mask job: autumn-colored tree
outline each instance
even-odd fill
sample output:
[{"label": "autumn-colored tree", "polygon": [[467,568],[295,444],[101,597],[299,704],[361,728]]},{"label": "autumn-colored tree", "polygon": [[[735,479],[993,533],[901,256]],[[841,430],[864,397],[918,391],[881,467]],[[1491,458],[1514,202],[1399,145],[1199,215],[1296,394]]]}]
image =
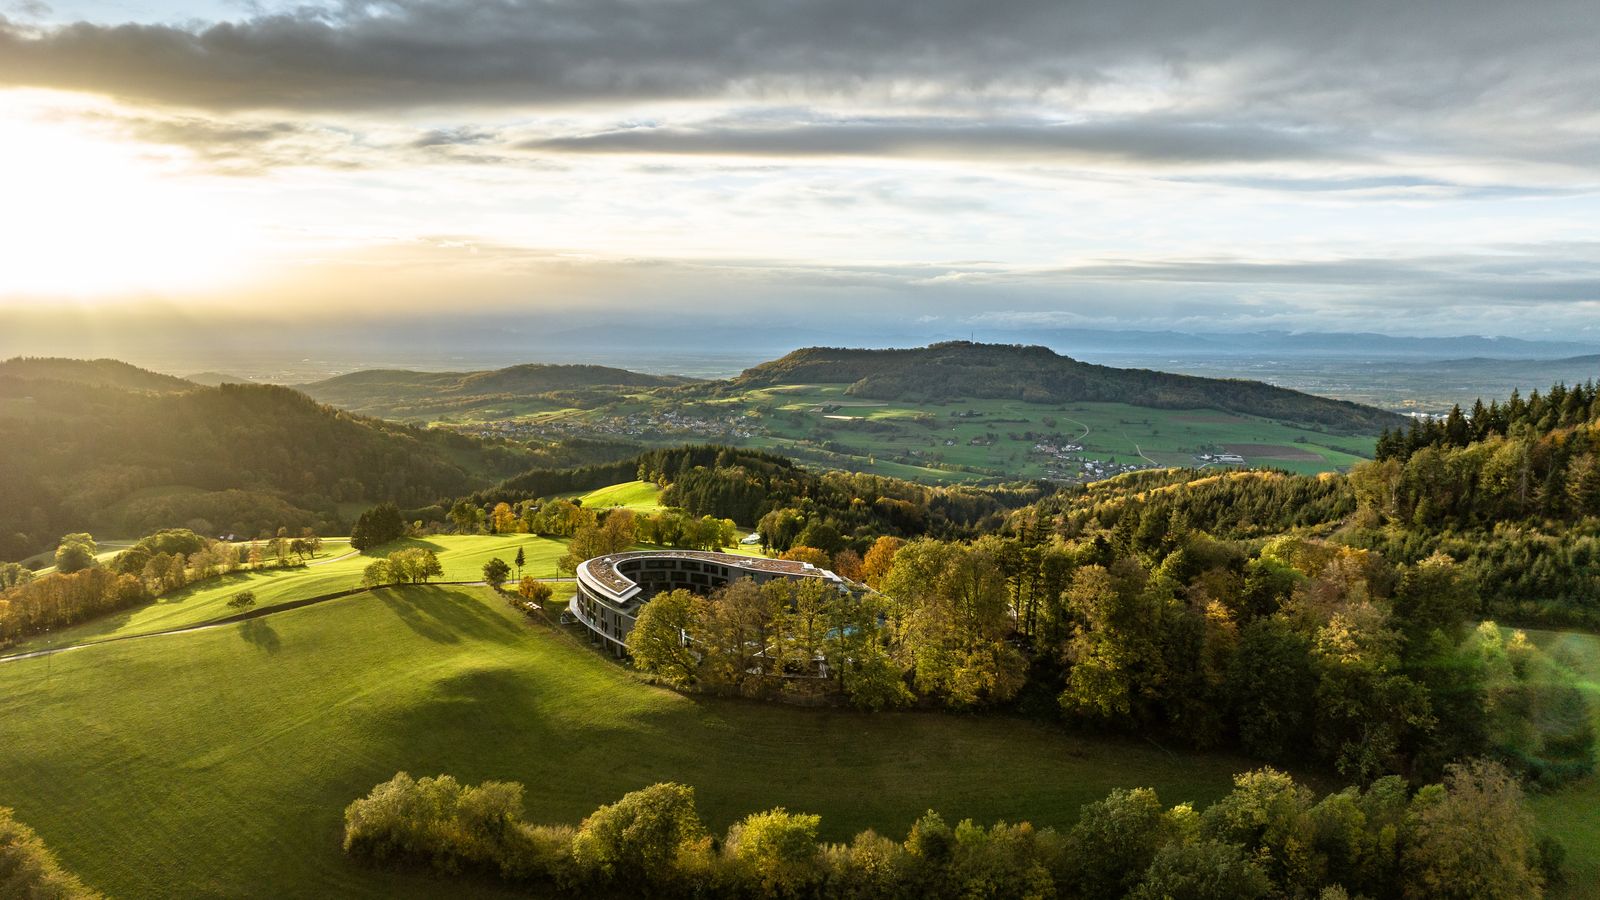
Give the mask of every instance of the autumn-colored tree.
[{"label": "autumn-colored tree", "polygon": [[515,533],[518,529],[519,521],[508,502],[499,502],[493,509],[490,516],[490,522],[493,532],[497,534],[504,534]]},{"label": "autumn-colored tree", "polygon": [[833,555],[831,569],[840,576],[854,581],[860,581],[863,577],[862,573],[863,561],[861,556],[852,549],[846,548],[839,551]]},{"label": "autumn-colored tree", "polygon": [[701,631],[708,609],[706,600],[682,588],[656,595],[641,611],[627,637],[628,648],[636,667],[659,676],[670,684],[686,686],[694,682],[700,667],[701,654],[685,642],[685,636]]},{"label": "autumn-colored tree", "polygon": [[861,576],[871,587],[879,587],[892,568],[895,555],[907,542],[899,537],[884,536],[877,539],[870,548],[862,563]]},{"label": "autumn-colored tree", "polygon": [[553,594],[553,590],[550,585],[531,576],[522,576],[518,586],[518,594],[524,599],[531,602],[541,604],[549,600]]},{"label": "autumn-colored tree", "polygon": [[831,563],[831,559],[825,551],[817,548],[800,545],[796,545],[783,553],[779,559],[808,563],[820,568],[827,568]]}]

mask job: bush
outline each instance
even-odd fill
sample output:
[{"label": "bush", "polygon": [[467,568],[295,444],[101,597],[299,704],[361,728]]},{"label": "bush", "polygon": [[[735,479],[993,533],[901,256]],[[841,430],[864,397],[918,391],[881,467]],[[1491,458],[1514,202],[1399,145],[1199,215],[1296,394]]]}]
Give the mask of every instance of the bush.
[{"label": "bush", "polygon": [[615,803],[601,807],[583,821],[573,841],[573,857],[581,873],[602,882],[663,885],[673,883],[678,859],[707,841],[707,832],[695,809],[693,788],[665,782],[628,794]]},{"label": "bush", "polygon": [[102,896],[85,886],[77,877],[61,868],[54,855],[32,829],[15,819],[11,809],[0,807],[0,897],[34,900],[89,900]]},{"label": "bush", "polygon": [[485,563],[482,570],[485,582],[491,586],[498,587],[504,583],[511,575],[511,569],[510,565],[496,556]]},{"label": "bush", "polygon": [[807,814],[791,814],[781,807],[767,812],[752,814],[733,826],[729,833],[726,846],[728,852],[766,896],[785,897],[804,895],[820,881],[822,873],[817,837],[820,816]]},{"label": "bush", "polygon": [[493,781],[467,788],[448,775],[415,780],[403,771],[345,809],[344,851],[357,858],[377,862],[404,862],[425,865],[451,874],[466,869],[503,869],[505,861],[519,856],[512,851],[525,842],[520,821],[523,789],[520,784]]},{"label": "bush", "polygon": [[[732,827],[719,853],[695,810],[693,789],[679,784],[655,784],[596,810],[579,827],[530,825],[520,820],[522,786],[492,781],[470,788],[447,776],[414,780],[403,772],[346,808],[345,851],[363,861],[420,864],[442,872],[492,872],[507,880],[548,884],[577,895],[693,896],[698,898],[819,897],[865,900],[965,898],[1135,897],[1141,900],[1285,897],[1539,897],[1561,870],[1560,848],[1533,840],[1531,818],[1514,779],[1498,764],[1478,762],[1450,767],[1444,784],[1427,785],[1411,797],[1395,776],[1327,796],[1313,806],[1309,792],[1271,768],[1239,775],[1231,793],[1201,814],[1187,804],[1165,809],[1151,790],[1115,791],[1103,802],[1087,804],[1070,833],[1002,823],[986,828],[966,819],[953,828],[931,810],[914,823],[903,845],[867,830],[848,844],[818,844],[819,817],[777,809],[748,816]],[[0,897],[8,871],[0,851]]]},{"label": "bush", "polygon": [[541,604],[549,600],[553,594],[553,589],[549,584],[542,582],[531,576],[524,576],[521,580],[518,587],[518,594],[527,601]]}]

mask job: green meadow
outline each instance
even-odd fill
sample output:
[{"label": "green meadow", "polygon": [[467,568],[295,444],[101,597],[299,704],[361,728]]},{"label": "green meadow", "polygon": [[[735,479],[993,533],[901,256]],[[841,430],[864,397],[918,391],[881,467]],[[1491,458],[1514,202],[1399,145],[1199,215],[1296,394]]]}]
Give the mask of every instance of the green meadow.
[{"label": "green meadow", "polygon": [[241,591],[253,591],[259,609],[359,587],[364,568],[374,560],[402,548],[419,547],[435,551],[444,570],[443,582],[481,581],[483,565],[495,556],[512,563],[520,546],[526,556],[523,574],[543,578],[558,577],[557,562],[566,552],[566,541],[532,535],[441,535],[400,540],[362,554],[351,551],[347,539],[329,539],[322,554],[305,567],[238,572],[203,581],[157,598],[154,602],[41,636],[5,651],[9,654],[154,633],[223,619],[238,612],[226,604]]},{"label": "green meadow", "polygon": [[[1371,456],[1376,435],[1340,435],[1262,418],[1204,409],[1154,409],[1118,403],[1035,403],[1011,400],[966,399],[926,403],[864,399],[847,395],[843,384],[796,384],[755,389],[678,410],[687,416],[740,424],[755,435],[747,438],[714,437],[720,441],[770,449],[813,464],[938,483],[1000,478],[1077,477],[1077,462],[1053,459],[1034,449],[1037,443],[1078,443],[1083,449],[1072,454],[1112,465],[1201,466],[1201,453],[1236,452],[1251,466],[1277,468],[1304,474],[1343,470]],[[594,410],[555,412],[531,419],[589,422],[603,433],[608,417],[657,414],[669,407],[661,400],[636,397]],[[660,442],[681,443],[690,437],[676,431],[660,434]]]},{"label": "green meadow", "polygon": [[348,863],[339,850],[342,808],[396,771],[523,782],[529,819],[574,823],[598,805],[654,781],[675,780],[696,786],[703,815],[719,830],[744,813],[780,805],[823,814],[825,835],[838,840],[869,826],[897,836],[930,806],[951,816],[1069,824],[1080,805],[1123,785],[1153,785],[1170,801],[1214,799],[1248,761],[1224,756],[1179,754],[1149,743],[1085,738],[1021,720],[930,713],[868,714],[691,698],[642,683],[565,631],[525,619],[487,588],[424,586],[367,593],[216,628],[105,644],[45,657],[0,663],[0,716],[7,733],[0,759],[0,794],[87,882],[115,896],[438,896],[447,887],[420,875],[368,870]]},{"label": "green meadow", "polygon": [[[1571,872],[1571,896],[1600,897],[1600,776],[1592,775],[1579,784],[1560,791],[1533,797],[1533,806],[1542,828],[1566,844]],[[1600,636],[1580,633],[1534,629],[1523,629],[1532,641],[1572,667],[1591,700],[1591,710],[1600,726]]]},{"label": "green meadow", "polygon": [[624,508],[635,512],[648,513],[658,512],[662,508],[660,502],[661,486],[643,481],[631,481],[605,487],[581,495],[582,505],[587,508],[596,509]]}]

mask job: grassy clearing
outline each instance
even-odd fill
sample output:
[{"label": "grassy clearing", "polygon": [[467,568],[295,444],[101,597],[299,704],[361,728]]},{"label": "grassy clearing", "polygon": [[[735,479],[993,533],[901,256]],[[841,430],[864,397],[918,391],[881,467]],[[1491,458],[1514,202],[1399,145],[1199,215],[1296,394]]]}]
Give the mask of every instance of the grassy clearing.
[{"label": "grassy clearing", "polygon": [[[1572,875],[1570,897],[1600,897],[1600,776],[1591,776],[1573,787],[1533,798],[1533,806],[1541,827],[1566,845]],[[1568,662],[1580,676],[1580,684],[1591,697],[1591,708],[1600,726],[1600,636],[1580,633],[1534,629],[1524,629],[1531,640],[1543,649]]]},{"label": "grassy clearing", "polygon": [[1222,756],[1172,755],[1152,745],[1080,738],[1022,721],[931,713],[876,715],[691,699],[643,684],[566,636],[522,619],[488,589],[433,586],[365,594],[212,630],[114,643],[51,657],[0,664],[0,713],[8,738],[0,747],[0,804],[11,805],[86,881],[116,896],[436,896],[447,888],[419,876],[365,870],[346,863],[338,849],[342,807],[397,770],[519,780],[527,785],[530,820],[575,821],[601,803],[656,780],[678,780],[696,786],[703,814],[719,829],[746,812],[782,804],[823,814],[827,837],[840,838],[868,826],[899,835],[922,810],[936,806],[950,816],[1068,824],[1079,806],[1118,785],[1153,784],[1167,801],[1214,799],[1246,761]]},{"label": "grassy clearing", "polygon": [[632,481],[604,487],[581,496],[583,507],[597,509],[623,508],[643,513],[654,513],[661,509],[660,499],[661,490],[660,486],[650,482],[640,481]]},{"label": "grassy clearing", "polygon": [[398,541],[362,554],[339,558],[351,552],[346,538],[329,538],[319,559],[308,567],[240,572],[201,582],[157,599],[154,603],[106,616],[32,639],[6,651],[16,653],[152,633],[221,619],[238,612],[227,607],[227,602],[244,589],[256,593],[256,609],[358,587],[365,567],[375,559],[405,547],[424,547],[437,553],[444,569],[443,581],[474,581],[482,578],[482,565],[495,556],[512,564],[519,546],[526,552],[524,574],[540,577],[557,577],[557,562],[566,552],[566,541],[529,535],[482,536],[476,535],[444,535]]}]

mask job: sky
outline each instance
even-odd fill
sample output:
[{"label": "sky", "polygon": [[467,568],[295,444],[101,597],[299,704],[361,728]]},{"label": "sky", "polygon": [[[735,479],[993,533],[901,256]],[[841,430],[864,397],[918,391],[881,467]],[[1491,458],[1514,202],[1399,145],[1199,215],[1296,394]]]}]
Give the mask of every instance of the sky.
[{"label": "sky", "polygon": [[362,333],[417,347],[496,332],[550,336],[576,329],[729,320],[857,345],[894,328],[958,334],[1060,328],[1371,331],[1403,335],[1491,334],[1600,343],[1600,19],[1593,0],[1507,2],[1322,0],[983,0],[521,0],[310,3],[0,0],[0,354],[55,347],[93,330],[104,345],[167,336],[248,343],[270,327],[293,335]]}]

